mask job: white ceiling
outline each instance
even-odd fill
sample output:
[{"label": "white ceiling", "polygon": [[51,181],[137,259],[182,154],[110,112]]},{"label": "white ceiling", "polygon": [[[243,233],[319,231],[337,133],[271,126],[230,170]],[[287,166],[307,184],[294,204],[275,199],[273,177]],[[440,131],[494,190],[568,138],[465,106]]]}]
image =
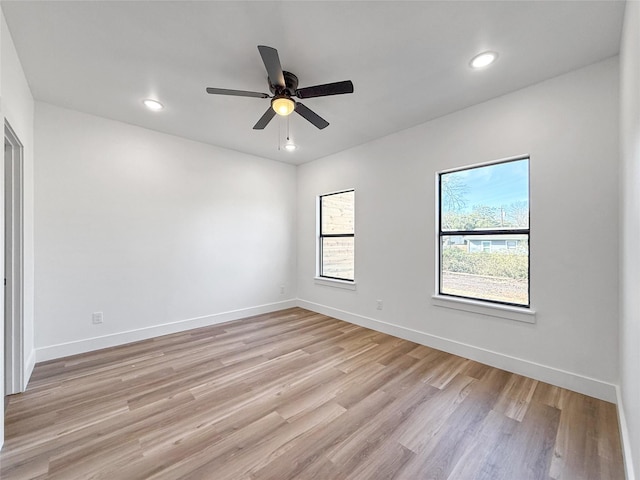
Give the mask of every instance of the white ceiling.
[{"label": "white ceiling", "polygon": [[[268,158],[298,164],[334,153],[618,54],[624,6],[621,1],[401,2],[232,2],[2,1],[2,8],[34,97],[41,101]],[[355,84],[354,94],[303,100],[305,104],[331,123],[325,130],[318,130],[297,114],[290,117],[290,134],[300,148],[294,153],[278,150],[279,128],[284,137],[287,121],[277,116],[262,132],[251,129],[270,104],[268,99],[206,95],[205,86],[268,92],[265,68],[256,47],[260,44],[278,48],[283,68],[298,75],[301,87],[350,79]],[[486,49],[500,52],[497,63],[482,71],[472,71],[467,65],[473,55]],[[140,101],[149,97],[157,98],[167,107],[157,114],[144,109]]]}]

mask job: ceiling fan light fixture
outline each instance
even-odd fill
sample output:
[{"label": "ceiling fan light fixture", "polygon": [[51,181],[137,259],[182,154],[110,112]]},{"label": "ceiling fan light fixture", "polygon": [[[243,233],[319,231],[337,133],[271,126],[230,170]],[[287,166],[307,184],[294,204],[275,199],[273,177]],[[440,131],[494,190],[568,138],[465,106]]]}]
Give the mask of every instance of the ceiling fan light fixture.
[{"label": "ceiling fan light fixture", "polygon": [[321,130],[329,126],[328,122],[302,103],[297,102],[290,97],[306,99],[354,93],[353,83],[349,80],[298,88],[298,78],[295,74],[282,70],[278,52],[275,48],[263,45],[258,45],[258,49],[266,70],[269,90],[272,94],[250,91],[209,87],[205,89],[208,94],[247,97],[264,99],[271,98],[270,105],[253,127],[254,130],[263,130],[276,115],[287,116],[294,111],[317,128]]},{"label": "ceiling fan light fixture", "polygon": [[144,99],[142,103],[150,110],[155,111],[159,111],[163,109],[164,105],[158,101],[157,100],[149,99]]},{"label": "ceiling fan light fixture", "polygon": [[291,99],[287,97],[277,97],[272,100],[272,107],[275,112],[279,115],[286,116],[290,114],[294,111],[295,107],[295,102]]},{"label": "ceiling fan light fixture", "polygon": [[289,152],[292,152],[296,150],[298,146],[293,143],[289,142],[284,145],[284,149]]},{"label": "ceiling fan light fixture", "polygon": [[473,57],[470,63],[471,68],[476,69],[480,69],[488,66],[495,62],[499,55],[495,52],[490,51],[486,51],[479,54]]}]

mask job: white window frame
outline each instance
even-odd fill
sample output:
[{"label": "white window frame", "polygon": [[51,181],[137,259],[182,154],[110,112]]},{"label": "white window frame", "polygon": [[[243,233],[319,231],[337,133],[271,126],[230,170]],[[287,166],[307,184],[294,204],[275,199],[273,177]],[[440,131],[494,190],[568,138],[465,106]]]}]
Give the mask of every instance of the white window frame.
[{"label": "white window frame", "polygon": [[347,188],[345,189],[329,192],[317,195],[316,200],[316,270],[314,279],[314,283],[318,285],[339,288],[350,290],[356,290],[356,282],[355,253],[354,256],[354,280],[322,276],[322,240],[323,236],[321,230],[322,220],[321,216],[322,212],[322,197],[349,192],[354,192],[354,231],[353,235],[347,235],[353,237],[354,241],[354,250],[355,248],[356,233],[355,222],[355,188]]},{"label": "white window frame", "polygon": [[[529,260],[529,306],[519,306],[500,303],[489,300],[472,299],[457,297],[439,293],[440,285],[441,266],[440,243],[440,175],[473,168],[484,167],[512,161],[529,159],[529,198],[531,194],[531,154],[523,154],[510,157],[435,172],[435,249],[435,291],[432,295],[432,305],[445,308],[464,311],[488,316],[508,319],[528,323],[535,323],[536,312],[532,306],[531,289],[532,282],[530,256]],[[529,232],[529,248],[531,248],[531,236]],[[531,225],[528,226],[530,233]]]}]

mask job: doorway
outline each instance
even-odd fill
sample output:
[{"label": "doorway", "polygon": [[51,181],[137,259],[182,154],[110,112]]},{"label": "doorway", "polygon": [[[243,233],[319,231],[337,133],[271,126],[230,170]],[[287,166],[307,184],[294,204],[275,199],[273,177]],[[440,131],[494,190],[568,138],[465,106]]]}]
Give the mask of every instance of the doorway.
[{"label": "doorway", "polygon": [[5,120],[4,161],[4,207],[5,247],[4,304],[5,396],[23,391],[24,383],[23,300],[23,146],[9,124]]}]

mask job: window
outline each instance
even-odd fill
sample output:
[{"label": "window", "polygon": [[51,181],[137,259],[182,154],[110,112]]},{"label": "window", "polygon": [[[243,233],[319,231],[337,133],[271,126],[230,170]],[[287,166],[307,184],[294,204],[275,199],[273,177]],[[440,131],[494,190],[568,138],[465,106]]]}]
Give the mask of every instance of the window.
[{"label": "window", "polygon": [[319,197],[319,277],[350,281],[354,281],[354,198],[355,194],[354,190],[340,192],[323,195]]},{"label": "window", "polygon": [[438,294],[447,296],[479,300],[495,303],[530,307],[529,289],[529,158],[518,158],[478,166],[474,166],[438,173],[439,195],[438,201],[439,215],[439,251]]}]

